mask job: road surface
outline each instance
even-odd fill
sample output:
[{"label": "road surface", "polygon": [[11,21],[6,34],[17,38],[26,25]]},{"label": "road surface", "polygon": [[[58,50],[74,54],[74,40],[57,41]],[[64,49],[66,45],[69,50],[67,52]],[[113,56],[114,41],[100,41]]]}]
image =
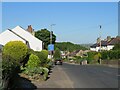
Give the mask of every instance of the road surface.
[{"label": "road surface", "polygon": [[117,68],[113,68],[104,66],[96,65],[78,65],[66,64],[66,63],[62,65],[64,66],[57,66],[67,73],[68,77],[70,77],[71,81],[73,81],[73,87],[78,88],[117,88],[118,86],[118,70]]},{"label": "road surface", "polygon": [[36,84],[38,88],[118,88],[118,70],[117,68],[113,68],[104,66],[96,65],[78,65],[63,63],[63,65],[56,65],[53,69],[53,73],[51,73],[50,78],[46,81],[42,83],[34,83]]}]

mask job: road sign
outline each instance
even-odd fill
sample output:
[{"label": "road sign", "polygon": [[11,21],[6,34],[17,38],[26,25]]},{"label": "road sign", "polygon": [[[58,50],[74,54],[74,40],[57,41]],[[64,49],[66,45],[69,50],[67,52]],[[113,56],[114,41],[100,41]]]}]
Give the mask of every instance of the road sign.
[{"label": "road sign", "polygon": [[48,51],[54,51],[54,44],[49,44],[48,47]]}]

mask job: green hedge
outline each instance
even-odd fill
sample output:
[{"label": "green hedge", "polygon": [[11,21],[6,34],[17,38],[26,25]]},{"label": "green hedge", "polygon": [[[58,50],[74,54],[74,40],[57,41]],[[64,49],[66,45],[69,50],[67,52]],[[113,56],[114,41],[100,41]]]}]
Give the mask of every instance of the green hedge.
[{"label": "green hedge", "polygon": [[90,63],[94,60],[94,56],[98,53],[96,52],[91,51],[91,52],[86,53],[88,54],[88,57],[86,58],[88,62],[89,63]]},{"label": "green hedge", "polygon": [[41,66],[45,66],[43,65],[47,64],[48,52],[47,50],[43,50],[40,52],[36,51],[35,53],[39,58],[41,62]]},{"label": "green hedge", "polygon": [[[28,50],[27,46],[21,41],[11,41],[7,43],[3,48],[3,54],[2,52],[3,56],[3,61],[6,56],[7,57],[8,56],[18,62],[19,62],[23,61],[27,54],[27,50]],[[5,56],[5,57],[4,57],[4,56]]]},{"label": "green hedge", "polygon": [[120,50],[112,50],[108,51],[102,51],[101,53],[103,61],[105,59],[109,60],[114,59],[112,60],[116,59],[120,59]]},{"label": "green hedge", "polygon": [[27,49],[27,47],[23,42],[19,41],[11,41],[9,42],[3,47],[2,52],[2,78],[3,80],[7,78],[11,78],[10,79],[14,77],[20,70],[21,61],[22,61],[26,58],[27,52],[28,47]]}]

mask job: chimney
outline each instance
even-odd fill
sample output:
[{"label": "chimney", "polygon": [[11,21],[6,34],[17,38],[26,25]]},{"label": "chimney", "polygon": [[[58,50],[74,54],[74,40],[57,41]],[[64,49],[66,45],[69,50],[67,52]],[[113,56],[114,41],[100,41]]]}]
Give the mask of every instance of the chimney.
[{"label": "chimney", "polygon": [[32,26],[30,25],[28,25],[28,27],[27,31],[31,33],[33,32]]},{"label": "chimney", "polygon": [[107,42],[109,42],[111,40],[111,36],[107,36]]},{"label": "chimney", "polygon": [[97,43],[100,43],[100,38],[97,38]]}]

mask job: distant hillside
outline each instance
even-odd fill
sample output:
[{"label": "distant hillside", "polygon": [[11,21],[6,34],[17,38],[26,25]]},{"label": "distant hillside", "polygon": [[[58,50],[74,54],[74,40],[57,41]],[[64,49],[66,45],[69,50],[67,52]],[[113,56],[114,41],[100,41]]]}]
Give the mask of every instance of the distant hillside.
[{"label": "distant hillside", "polygon": [[55,48],[59,48],[60,50],[64,51],[68,50],[67,51],[69,50],[70,52],[76,50],[87,50],[87,48],[78,44],[74,44],[70,42],[56,42],[55,47]]},{"label": "distant hillside", "polygon": [[88,49],[90,49],[90,46],[94,44],[79,44],[82,46]]}]

